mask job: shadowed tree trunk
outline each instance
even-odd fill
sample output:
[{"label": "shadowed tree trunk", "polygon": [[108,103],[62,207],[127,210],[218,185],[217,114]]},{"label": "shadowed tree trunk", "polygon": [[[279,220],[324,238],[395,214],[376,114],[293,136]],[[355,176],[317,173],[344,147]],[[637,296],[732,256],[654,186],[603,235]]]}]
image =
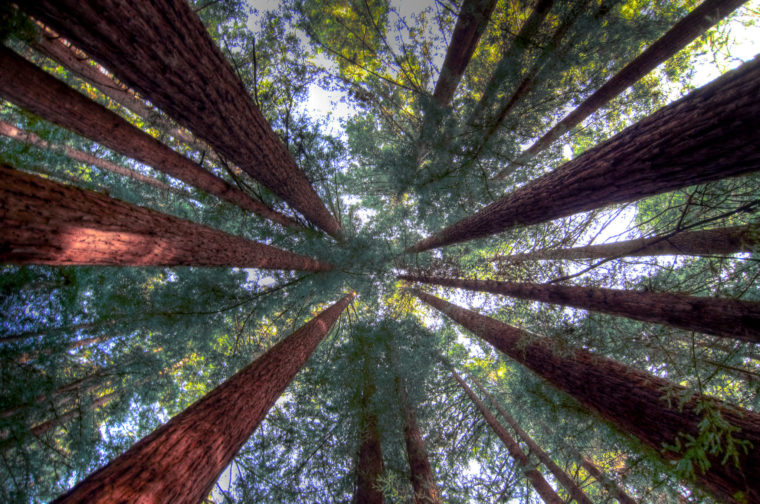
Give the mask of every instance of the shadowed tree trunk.
[{"label": "shadowed tree trunk", "polygon": [[279,343],[259,358],[139,442],[125,453],[91,475],[54,502],[61,503],[87,502],[92,504],[123,502],[196,504],[208,495],[220,474],[251,435],[269,410],[340,316],[353,297],[350,293]]},{"label": "shadowed tree trunk", "polygon": [[323,262],[239,237],[155,211],[126,203],[101,194],[54,182],[0,165],[0,261],[18,264],[157,266],[217,266],[318,271],[331,271],[332,266]]},{"label": "shadowed tree trunk", "polygon": [[[455,371],[452,369],[452,375],[475,405],[493,430],[501,440],[514,460],[523,468],[523,472],[546,504],[563,504],[563,501],[549,484],[538,470],[532,467],[531,461],[516,441],[499,422],[493,414],[488,409],[485,405]],[[587,504],[585,500],[583,504]]]},{"label": "shadowed tree trunk", "polygon": [[722,454],[706,454],[711,466],[705,473],[695,466],[696,481],[721,500],[738,504],[744,502],[760,502],[760,489],[756,484],[760,477],[760,426],[760,414],[734,406],[729,406],[714,398],[686,392],[683,388],[666,380],[587,351],[578,349],[571,352],[554,353],[550,339],[536,336],[488,317],[481,315],[420,291],[412,290],[414,294],[425,303],[440,311],[559,389],[563,391],[623,431],[636,437],[668,459],[677,460],[683,458],[687,436],[700,437],[699,425],[704,419],[706,411],[719,414],[725,422],[741,429],[733,434],[737,440],[749,441],[753,446],[745,454],[740,447],[735,465],[730,458],[722,465]]},{"label": "shadowed tree trunk", "polygon": [[20,3],[20,7],[68,39],[180,124],[208,143],[221,155],[240,167],[319,227],[334,236],[340,236],[340,225],[327,209],[289,153],[253,102],[231,65],[216,46],[198,17],[185,0],[158,0],[150,2],[124,2],[113,0],[68,1],[31,0]]},{"label": "shadowed tree trunk", "polygon": [[371,398],[375,392],[375,387],[368,376],[363,392],[361,404],[361,419],[360,423],[361,429],[360,433],[361,439],[357,460],[357,485],[352,504],[384,504],[384,495],[380,487],[380,479],[384,471],[383,457],[377,416],[371,409]]},{"label": "shadowed tree trunk", "polygon": [[560,249],[545,249],[524,253],[495,257],[492,261],[501,261],[518,262],[540,260],[551,260],[610,259],[620,257],[636,257],[666,255],[726,255],[739,252],[752,252],[760,243],[760,233],[755,225],[745,225],[732,227],[680,232],[674,234],[629,240],[611,243]]},{"label": "shadowed tree trunk", "polygon": [[636,320],[658,323],[723,337],[735,338],[751,342],[760,342],[760,303],[740,300],[689,296],[680,294],[634,291],[549,284],[516,283],[485,280],[475,280],[409,275],[399,275],[400,279],[497,294],[555,304],[631,318]]},{"label": "shadowed tree trunk", "polygon": [[288,227],[301,228],[295,221],[269,208],[187,158],[179,154],[101,105],[93,101],[14,53],[10,49],[2,47],[0,51],[0,65],[4,70],[0,75],[0,95],[12,102],[44,119],[59,125],[171,176],[256,214]]},{"label": "shadowed tree trunk", "polygon": [[492,235],[513,227],[535,224],[617,203],[632,201],[687,186],[744,174],[760,169],[760,95],[756,91],[760,81],[760,58],[756,58],[674,103],[667,106],[546,175],[525,185],[474,214],[451,225],[410,248],[408,252],[417,252]]},{"label": "shadowed tree trunk", "polygon": [[623,488],[604,474],[597,466],[586,457],[580,456],[578,460],[580,460],[580,465],[593,477],[613,496],[622,504],[638,504],[637,501],[630,497]]},{"label": "shadowed tree trunk", "polygon": [[495,400],[479,382],[474,376],[469,377],[480,391],[497,410],[499,414],[503,417],[516,433],[530,449],[530,453],[535,455],[550,471],[561,485],[562,484],[574,500],[579,504],[594,504],[571,477],[553,461],[551,457],[525,432],[511,415],[509,415],[499,402]]},{"label": "shadowed tree trunk", "polygon": [[670,30],[627,65],[536,142],[519,157],[522,162],[549,146],[555,140],[569,130],[576,126],[623,91],[635,83],[660,64],[673,56],[691,42],[743,4],[747,0],[706,0],[675,25]]}]

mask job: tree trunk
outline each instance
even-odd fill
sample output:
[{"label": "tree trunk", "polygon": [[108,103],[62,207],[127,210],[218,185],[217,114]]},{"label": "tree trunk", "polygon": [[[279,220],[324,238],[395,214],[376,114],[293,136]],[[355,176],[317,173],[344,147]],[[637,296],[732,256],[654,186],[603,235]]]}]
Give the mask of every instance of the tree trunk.
[{"label": "tree trunk", "polygon": [[488,280],[474,280],[408,275],[399,275],[400,279],[497,294],[555,304],[620,316],[642,321],[663,324],[722,337],[734,338],[755,343],[760,342],[760,303],[733,299],[698,297],[670,293],[642,292],[615,289],[541,284],[501,282]]},{"label": "tree trunk", "polygon": [[[414,294],[424,302],[445,314],[504,353],[622,430],[636,437],[668,459],[683,458],[687,436],[697,439],[700,434],[699,424],[703,421],[706,411],[716,412],[727,423],[740,429],[732,435],[738,440],[748,441],[753,445],[746,454],[739,448],[736,467],[730,457],[722,464],[722,454],[706,455],[712,466],[704,473],[695,466],[696,481],[722,501],[735,503],[760,502],[760,488],[756,483],[760,476],[760,414],[734,406],[729,406],[716,399],[689,393],[681,387],[666,380],[587,351],[578,349],[571,352],[554,353],[550,339],[537,337],[519,329],[452,304],[434,296],[414,290]],[[690,399],[679,402],[678,397]]]},{"label": "tree trunk", "polygon": [[45,119],[101,144],[113,150],[150,166],[184,182],[284,226],[301,228],[295,221],[272,210],[185,157],[179,154],[109,110],[88,98],[19,56],[3,46],[0,50],[0,67],[4,68],[0,76],[0,96]]},{"label": "tree trunk", "polygon": [[[529,458],[516,441],[499,422],[493,414],[488,409],[485,405],[462,379],[457,372],[452,369],[452,375],[462,388],[466,394],[473,402],[493,430],[501,440],[514,460],[522,467],[525,475],[546,504],[564,504],[562,500],[537,469],[533,468]],[[585,500],[583,504],[587,504]]]},{"label": "tree trunk", "polygon": [[61,503],[86,502],[92,504],[122,502],[156,503],[164,502],[196,504],[208,495],[217,479],[241,447],[248,439],[273,405],[336,321],[353,297],[350,293],[276,345],[265,354],[136,444],[131,449],[91,475],[54,502]]},{"label": "tree trunk", "polygon": [[550,471],[561,485],[562,484],[574,500],[579,504],[594,504],[583,491],[569,475],[555,463],[547,453],[525,432],[511,415],[509,415],[503,406],[491,396],[475,377],[470,377],[476,386],[513,429],[516,433],[530,449],[530,453],[535,455]]},{"label": "tree trunk", "polygon": [[73,341],[68,344],[65,349],[51,348],[22,354],[15,359],[15,363],[22,364],[36,359],[41,355],[51,355],[59,351],[68,352],[92,344],[102,343],[116,337],[115,335],[105,335],[103,336],[91,337]]},{"label": "tree trunk", "polygon": [[443,107],[449,106],[460,81],[482,35],[486,29],[492,12],[496,4],[496,0],[464,0],[461,5],[457,20],[433,96],[438,106]]},{"label": "tree trunk", "polygon": [[492,261],[503,261],[518,262],[540,260],[552,260],[609,259],[621,257],[637,257],[667,255],[727,255],[739,252],[752,252],[760,243],[760,234],[755,224],[731,227],[679,232],[663,236],[657,236],[610,243],[561,249],[545,249],[505,256],[495,257]]},{"label": "tree trunk", "polygon": [[63,327],[49,328],[0,337],[0,343],[7,343],[27,339],[36,338],[53,334],[58,334],[62,332],[74,332],[92,329],[98,329],[115,325],[118,321],[114,319],[108,319],[91,322],[86,322]]},{"label": "tree trunk", "polygon": [[617,203],[632,201],[687,186],[745,174],[760,169],[760,94],[756,92],[760,81],[760,58],[756,58],[674,103],[665,107],[573,160],[491,204],[475,214],[459,221],[411,247],[408,251],[417,252],[492,235],[516,226],[536,224]]},{"label": "tree trunk", "polygon": [[331,265],[300,255],[224,233],[214,229],[120,201],[101,194],[61,184],[0,165],[0,261],[21,264],[78,265],[187,266],[216,266],[325,271],[332,269]]},{"label": "tree trunk", "polygon": [[706,0],[675,25],[665,34],[616,74],[600,88],[585,100],[573,111],[545,134],[520,156],[521,161],[527,160],[550,145],[556,139],[580,123],[626,89],[634,84],[657,66],[673,56],[744,3],[747,0]]},{"label": "tree trunk", "polygon": [[618,484],[602,473],[602,471],[586,457],[580,456],[579,458],[581,466],[604,487],[613,496],[622,504],[639,504],[635,500],[628,495]]},{"label": "tree trunk", "polygon": [[211,145],[218,153],[239,166],[319,227],[337,237],[340,233],[340,225],[327,209],[291,156],[254,104],[234,70],[216,46],[198,17],[185,0],[160,0],[149,2],[124,2],[113,0],[67,1],[31,0],[20,3],[19,7],[51,27],[108,69],[123,82],[130,86],[180,124]]},{"label": "tree trunk", "polygon": [[364,388],[362,399],[360,445],[357,460],[357,485],[352,504],[384,504],[384,494],[380,487],[380,479],[384,471],[384,467],[377,415],[371,411],[370,401],[375,392],[375,386],[368,379]]}]

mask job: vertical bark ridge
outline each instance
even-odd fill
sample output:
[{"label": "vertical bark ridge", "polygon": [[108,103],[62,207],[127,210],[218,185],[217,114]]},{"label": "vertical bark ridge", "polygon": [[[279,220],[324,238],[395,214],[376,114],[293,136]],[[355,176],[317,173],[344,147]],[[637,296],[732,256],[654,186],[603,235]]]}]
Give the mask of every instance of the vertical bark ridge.
[{"label": "vertical bark ridge", "polygon": [[300,225],[288,217],[274,211],[182,155],[174,151],[105,107],[93,101],[19,56],[8,48],[0,47],[0,67],[4,68],[0,76],[0,96],[45,119],[167,174],[235,205],[287,227],[301,229]]},{"label": "vertical bark ridge", "polygon": [[514,227],[536,224],[613,204],[631,201],[691,185],[704,183],[749,173],[760,169],[760,93],[756,93],[760,80],[760,56],[665,107],[550,173],[533,181],[480,210],[412,246],[407,252],[417,252],[492,235]]},{"label": "vertical bark ridge", "polygon": [[82,503],[95,504],[120,502],[196,504],[208,495],[220,474],[251,435],[353,298],[350,293],[328,308],[275,346],[259,358],[139,442],[126,452],[89,476],[70,491],[54,501],[59,504]]},{"label": "vertical bark ridge", "polygon": [[[705,408],[712,410],[730,424],[739,428],[734,438],[753,444],[747,453],[738,452],[736,466],[730,460],[723,464],[721,454],[706,454],[711,465],[705,473],[695,467],[696,481],[720,500],[739,504],[745,502],[760,502],[760,490],[756,484],[760,477],[760,414],[731,405],[710,397],[691,394],[681,402],[672,399],[673,395],[684,398],[685,389],[666,380],[581,349],[561,354],[553,352],[550,339],[542,338],[417,290],[411,290],[419,299],[447,316],[573,398],[624,432],[634,436],[666,458],[677,460],[683,457],[685,436],[700,437],[699,423],[703,420]],[[679,439],[681,448],[666,449],[665,446],[674,446]]]},{"label": "vertical bark ridge", "polygon": [[[533,467],[529,458],[516,441],[499,422],[495,416],[490,412],[486,406],[462,379],[456,371],[452,369],[452,375],[470,399],[476,406],[487,422],[503,443],[512,457],[523,469],[525,475],[546,504],[563,504],[564,501],[561,499],[539,471]],[[584,500],[583,504],[587,504]]]},{"label": "vertical bark ridge", "polygon": [[697,297],[671,293],[642,292],[604,288],[569,286],[550,284],[517,283],[486,280],[475,280],[415,275],[399,275],[400,279],[502,295],[583,309],[691,330],[722,337],[734,338],[755,343],[760,342],[760,302],[721,298]]},{"label": "vertical bark ridge", "polygon": [[353,497],[352,504],[384,504],[384,494],[380,487],[380,479],[384,471],[384,466],[377,415],[371,409],[371,399],[375,392],[374,382],[373,384],[368,376],[364,388],[361,401],[360,444],[357,460],[357,486]]},{"label": "vertical bark ridge", "polygon": [[329,212],[306,177],[253,102],[231,65],[216,46],[198,17],[184,0],[158,0],[150,2],[122,2],[115,0],[31,0],[20,3],[21,8],[64,36],[184,127],[209,144],[221,155],[233,162],[300,212],[309,220],[333,236],[340,236],[340,224]]},{"label": "vertical bark ridge", "polygon": [[304,256],[228,234],[208,227],[114,199],[102,194],[62,184],[0,165],[0,261],[18,264],[154,266],[215,266],[318,271],[330,271],[332,265]]}]

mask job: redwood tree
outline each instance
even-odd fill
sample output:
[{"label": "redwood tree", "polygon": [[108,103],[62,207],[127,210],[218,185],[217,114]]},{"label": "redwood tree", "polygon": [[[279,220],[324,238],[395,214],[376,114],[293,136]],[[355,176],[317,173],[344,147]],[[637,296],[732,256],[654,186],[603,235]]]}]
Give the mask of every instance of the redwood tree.
[{"label": "redwood tree", "polygon": [[360,443],[356,466],[356,490],[352,499],[352,504],[382,504],[384,500],[384,494],[380,487],[380,479],[384,471],[383,456],[377,415],[371,410],[370,401],[376,390],[373,382],[367,377],[361,400],[360,437]]},{"label": "redwood tree", "polygon": [[[705,471],[695,468],[695,475],[699,484],[722,500],[739,504],[743,502],[760,502],[760,490],[755,483],[760,480],[760,435],[760,414],[723,403],[719,400],[700,395],[690,395],[681,401],[665,400],[666,395],[685,391],[682,387],[663,379],[585,350],[577,349],[570,352],[555,352],[549,339],[536,336],[493,319],[455,305],[426,293],[414,290],[414,294],[421,300],[444,314],[553,385],[626,433],[633,435],[668,459],[677,460],[682,458],[689,449],[702,449],[697,445],[692,445],[687,441],[704,439],[700,427],[708,414],[718,415],[723,421],[738,428],[734,440],[752,444],[737,448],[735,456],[724,460],[722,453],[702,452],[711,466]],[[720,449],[725,450],[728,439],[723,438]]]},{"label": "redwood tree", "polygon": [[61,504],[78,502],[97,503],[130,502],[153,503],[166,502],[196,504],[208,495],[219,476],[266,415],[269,410],[332,327],[353,298],[350,293],[283,340],[266,353],[142,440],[125,453],[94,473],[54,502]]},{"label": "redwood tree", "polygon": [[489,280],[475,280],[415,275],[399,275],[400,279],[485,292],[567,306],[621,316],[643,321],[665,324],[688,330],[692,330],[723,337],[730,337],[752,342],[760,342],[760,303],[733,299],[689,296],[671,293],[643,292],[602,288],[525,283],[502,282]]},{"label": "redwood tree", "polygon": [[332,266],[321,261],[235,236],[211,228],[117,200],[102,194],[62,184],[0,165],[0,261],[20,264],[80,265],[224,266],[319,271],[331,270]]},{"label": "redwood tree", "polygon": [[653,114],[546,175],[535,180],[496,201],[478,212],[447,227],[410,248],[409,252],[417,252],[492,235],[513,227],[535,224],[616,203],[631,201],[683,187],[745,174],[760,169],[760,144],[756,140],[760,124],[760,95],[755,92],[760,81],[760,58],[756,58]]}]

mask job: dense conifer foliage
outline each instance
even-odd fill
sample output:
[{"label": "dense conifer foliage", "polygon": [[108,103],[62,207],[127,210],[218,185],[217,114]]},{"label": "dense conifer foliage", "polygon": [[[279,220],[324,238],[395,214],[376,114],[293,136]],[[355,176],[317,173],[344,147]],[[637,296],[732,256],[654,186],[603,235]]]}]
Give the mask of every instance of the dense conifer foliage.
[{"label": "dense conifer foliage", "polygon": [[760,353],[759,348],[760,63],[740,42],[760,38],[758,1],[718,0],[427,0],[282,0],[280,5],[232,0],[78,1],[0,2],[0,486],[1,502],[70,502],[359,503],[760,502]]}]

